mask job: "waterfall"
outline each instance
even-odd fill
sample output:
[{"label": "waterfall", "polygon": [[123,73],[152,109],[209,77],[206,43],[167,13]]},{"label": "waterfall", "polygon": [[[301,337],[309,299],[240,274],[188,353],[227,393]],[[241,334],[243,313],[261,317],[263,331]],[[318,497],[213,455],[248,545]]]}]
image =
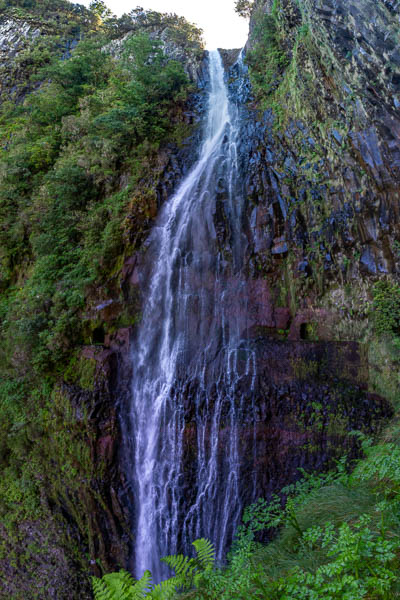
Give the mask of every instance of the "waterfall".
[{"label": "waterfall", "polygon": [[138,577],[150,568],[156,581],[166,575],[159,556],[180,551],[190,551],[190,543],[201,535],[215,542],[217,558],[221,560],[241,517],[242,502],[238,430],[244,407],[251,405],[254,385],[254,356],[243,341],[247,326],[246,287],[241,271],[246,244],[242,231],[243,184],[238,165],[239,117],[238,107],[229,97],[220,53],[209,52],[210,88],[207,115],[199,158],[176,192],[164,206],[150,237],[148,251],[152,267],[143,308],[143,318],[135,340],[132,355],[133,373],[131,414],[132,456],[132,481],[135,497],[135,572]]}]

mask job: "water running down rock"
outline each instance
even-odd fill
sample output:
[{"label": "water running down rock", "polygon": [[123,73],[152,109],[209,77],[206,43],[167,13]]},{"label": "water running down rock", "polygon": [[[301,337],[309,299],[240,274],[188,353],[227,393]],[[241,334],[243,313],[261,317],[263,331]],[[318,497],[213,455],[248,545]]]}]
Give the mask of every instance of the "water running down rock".
[{"label": "water running down rock", "polygon": [[[194,537],[205,535],[215,542],[220,560],[239,522],[240,515],[237,416],[241,401],[238,386],[241,378],[254,370],[254,353],[242,349],[239,362],[239,342],[246,328],[246,287],[240,274],[244,245],[241,229],[241,214],[244,198],[242,184],[238,176],[237,155],[238,118],[236,106],[229,101],[220,54],[215,50],[209,54],[210,87],[207,119],[199,160],[164,208],[152,235],[149,251],[154,265],[148,288],[143,317],[132,355],[134,369],[131,419],[134,444],[133,477],[137,510],[135,532],[136,575],[141,576],[145,569],[150,569],[157,579],[163,575],[159,557],[189,546]],[[197,456],[192,497],[185,497],[184,448],[187,395],[195,405]],[[217,196],[224,198],[225,210],[229,217],[224,248],[220,248],[213,218]],[[221,452],[221,432],[225,427],[230,434],[224,434],[224,446]]]}]

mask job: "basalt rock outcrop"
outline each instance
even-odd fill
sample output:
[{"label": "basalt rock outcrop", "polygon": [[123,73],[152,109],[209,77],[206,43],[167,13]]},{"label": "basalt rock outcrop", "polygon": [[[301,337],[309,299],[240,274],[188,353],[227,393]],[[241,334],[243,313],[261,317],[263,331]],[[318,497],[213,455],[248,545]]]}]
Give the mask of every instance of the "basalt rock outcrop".
[{"label": "basalt rock outcrop", "polygon": [[[246,181],[248,206],[243,225],[248,239],[247,256],[250,328],[248,334],[257,349],[261,412],[267,420],[260,419],[264,433],[256,436],[264,442],[271,436],[275,441],[265,455],[276,456],[265,469],[269,483],[259,483],[267,496],[282,472],[289,478],[295,477],[296,467],[321,468],[340,445],[353,455],[356,450],[345,431],[362,425],[375,432],[381,417],[391,415],[391,407],[382,397],[397,398],[400,382],[391,380],[400,360],[398,351],[389,352],[377,338],[371,306],[376,282],[383,280],[395,286],[399,276],[399,153],[400,149],[398,89],[400,66],[396,43],[400,32],[398,11],[391,2],[305,1],[255,2],[246,54],[252,88],[242,81],[235,85],[235,65],[229,73],[231,93],[245,95],[247,108],[242,111],[241,162]],[[328,417],[321,429],[312,414],[311,438],[304,445],[301,414],[309,415],[321,400],[324,407],[321,414],[346,414],[343,422],[330,425]],[[287,429],[285,413],[287,405],[297,425]],[[285,457],[281,464],[279,452]]]},{"label": "basalt rock outcrop", "polygon": [[[332,290],[347,284],[359,289],[382,276],[397,277],[399,272],[398,238],[400,121],[398,107],[400,65],[396,42],[399,34],[398,15],[393,4],[388,2],[329,2],[308,1],[299,3],[283,0],[277,3],[258,2],[254,11],[248,53],[251,73],[256,76],[257,65],[252,65],[253,53],[260,41],[260,22],[272,28],[274,48],[280,53],[280,62],[260,93],[260,104],[266,108],[255,125],[251,123],[244,137],[254,142],[249,156],[250,172],[248,180],[251,232],[254,250],[251,265],[268,273],[282,272],[282,264],[292,269],[297,299],[303,309],[315,292],[319,297],[318,302],[337,310],[339,306]],[[358,315],[363,318],[362,300],[366,300],[365,289],[359,293]],[[358,317],[353,310],[352,321]]]},{"label": "basalt rock outcrop", "polygon": [[[237,64],[228,72],[231,94],[243,97],[240,162],[246,181],[248,209],[242,223],[248,239],[247,253],[249,337],[257,350],[261,412],[260,427],[265,432],[256,437],[264,442],[272,435],[278,456],[271,446],[265,455],[276,456],[266,468],[273,489],[275,479],[284,484],[279,472],[285,471],[287,478],[296,477],[296,467],[320,468],[332,459],[336,447],[346,447],[351,457],[357,449],[345,431],[362,426],[373,432],[383,416],[389,417],[392,409],[382,396],[397,398],[400,384],[390,381],[400,359],[398,351],[390,353],[377,339],[371,307],[376,281],[385,280],[396,286],[399,274],[399,150],[398,79],[400,68],[395,41],[400,34],[399,17],[392,2],[329,2],[285,0],[255,3],[246,54],[250,83],[244,73],[237,83]],[[312,416],[311,437],[304,445],[301,413],[309,415],[322,399],[323,412],[346,415],[343,422],[330,425],[328,417],[321,430]],[[287,405],[297,425],[287,429],[285,413]],[[260,486],[267,496],[272,490],[260,477]],[[278,452],[286,456],[281,464]],[[255,471],[248,466],[247,476]]]},{"label": "basalt rock outcrop", "polygon": [[[359,456],[360,450],[358,438],[350,433],[356,430],[367,434],[376,434],[393,413],[390,403],[379,395],[368,392],[368,364],[357,343],[311,342],[277,340],[265,333],[253,340],[250,346],[256,357],[255,372],[243,376],[237,391],[237,409],[236,417],[239,421],[240,501],[244,507],[261,498],[269,498],[287,485],[299,479],[300,468],[308,472],[326,470],[334,467],[336,461],[345,454],[350,462]],[[181,520],[185,518],[196,492],[196,465],[199,458],[196,453],[197,423],[200,418],[209,424],[206,433],[207,443],[211,446],[213,426],[212,413],[213,391],[203,405],[194,407],[191,398],[196,392],[196,385],[193,381],[186,391],[184,446],[184,474]],[[217,461],[223,462],[231,433],[230,408],[228,399],[220,417],[220,432]],[[248,345],[243,343],[242,364],[237,367],[244,374],[248,371]]]}]

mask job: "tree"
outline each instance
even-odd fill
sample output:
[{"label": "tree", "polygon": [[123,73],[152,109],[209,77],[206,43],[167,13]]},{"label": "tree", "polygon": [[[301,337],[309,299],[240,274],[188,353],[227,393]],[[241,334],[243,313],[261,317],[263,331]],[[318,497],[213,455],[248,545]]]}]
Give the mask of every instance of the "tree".
[{"label": "tree", "polygon": [[254,0],[236,0],[235,3],[235,10],[241,17],[246,18],[250,18],[252,10],[254,6]]},{"label": "tree", "polygon": [[108,8],[103,0],[92,0],[92,1],[89,6],[89,9],[101,19],[102,21],[106,20],[112,16],[112,11]]}]

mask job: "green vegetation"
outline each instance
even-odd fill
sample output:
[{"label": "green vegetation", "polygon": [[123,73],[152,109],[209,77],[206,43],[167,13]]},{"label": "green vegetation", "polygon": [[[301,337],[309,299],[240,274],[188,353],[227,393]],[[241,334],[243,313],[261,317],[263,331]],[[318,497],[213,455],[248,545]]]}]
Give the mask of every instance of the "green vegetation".
[{"label": "green vegetation", "polygon": [[95,600],[140,600],[144,598],[155,600],[165,600],[176,596],[176,590],[186,590],[191,588],[213,569],[215,560],[213,546],[208,540],[200,539],[193,542],[197,557],[191,558],[180,555],[167,556],[162,559],[175,573],[173,577],[158,584],[152,584],[151,574],[148,570],[139,581],[135,581],[130,574],[125,571],[105,575],[102,579],[92,578]]},{"label": "green vegetation", "polygon": [[[273,0],[270,12],[266,12],[256,5],[253,9],[253,29],[251,35],[251,48],[246,57],[249,68],[249,73],[256,100],[261,109],[271,109],[275,117],[275,129],[281,130],[288,125],[293,115],[305,121],[312,130],[318,131],[325,136],[333,124],[329,112],[324,112],[318,97],[321,90],[321,77],[328,74],[332,67],[332,57],[318,38],[309,16],[302,3],[293,1],[289,17],[280,0]],[[321,158],[322,148],[315,141],[311,148],[302,148],[308,152],[310,156],[304,156],[304,160],[307,164]],[[299,142],[303,141],[301,133],[298,132]],[[334,126],[344,127],[343,122]],[[315,172],[308,174],[316,177]]]},{"label": "green vegetation", "polygon": [[377,334],[400,334],[400,286],[388,280],[381,280],[374,285],[373,292],[373,317]]},{"label": "green vegetation", "polygon": [[[37,87],[44,65],[48,65],[54,60],[68,57],[74,46],[84,37],[94,36],[99,29],[100,22],[97,16],[82,5],[72,4],[64,0],[49,1],[45,0],[23,0],[19,2],[0,1],[0,17],[7,20],[12,20],[15,32],[11,41],[15,54],[8,57],[7,53],[3,54],[0,70],[0,99],[3,103],[20,102],[28,92]],[[18,30],[20,24],[27,31],[22,36]]]},{"label": "green vegetation", "polygon": [[251,15],[252,11],[254,7],[254,0],[235,0],[235,11],[241,16],[245,18],[249,18]]},{"label": "green vegetation", "polygon": [[[70,60],[49,65],[44,75],[52,82],[28,98],[24,106],[2,115],[0,123],[2,140],[11,140],[3,152],[1,170],[3,174],[0,194],[2,227],[1,234],[2,289],[19,287],[20,265],[31,261],[29,277],[20,290],[14,292],[7,312],[5,333],[30,356],[35,369],[52,371],[59,361],[65,360],[65,353],[82,339],[82,321],[80,314],[85,305],[85,291],[113,268],[123,248],[123,220],[136,183],[143,175],[142,164],[153,156],[163,142],[177,139],[171,115],[188,96],[188,80],[180,63],[166,60],[158,44],[142,33],[127,40],[121,62],[117,63],[102,50],[104,38],[81,42]],[[129,182],[123,190],[118,189],[118,179],[121,172],[130,174]]]},{"label": "green vegetation", "polygon": [[288,65],[288,59],[283,44],[283,34],[281,27],[279,16],[279,0],[275,0],[270,14],[262,12],[256,13],[255,20],[255,24],[252,36],[255,41],[254,47],[246,57],[250,68],[250,74],[252,86],[256,97],[259,101],[264,100],[264,108],[268,105],[266,101],[279,86],[285,69]]},{"label": "green vegetation", "polygon": [[[346,471],[345,460],[339,461],[337,470],[323,475],[305,475],[303,480],[282,490],[286,502],[284,508],[280,497],[274,497],[268,502],[261,500],[247,509],[226,567],[220,567],[212,563],[212,552],[209,548],[209,563],[198,566],[194,574],[186,565],[195,563],[195,559],[179,557],[165,559],[176,570],[178,577],[163,583],[164,593],[154,597],[205,600],[217,598],[224,600],[257,599],[264,600],[347,600],[376,599],[389,600],[400,597],[397,573],[399,568],[400,546],[399,494],[400,490],[400,447],[394,443],[373,444],[369,439],[362,438],[365,458],[357,463],[351,475]],[[133,595],[133,581],[123,588],[114,576],[106,576],[103,581],[104,588],[111,577],[114,587],[108,586],[108,595],[96,595],[96,599],[153,598],[152,593],[146,594],[145,586],[140,595]],[[278,531],[278,538],[266,545],[257,541],[260,532]],[[100,591],[99,581],[95,580],[96,589]],[[189,592],[184,592],[184,587],[192,587]],[[169,588],[172,580],[174,589]]]},{"label": "green vegetation", "polygon": [[[89,559],[100,556],[95,549],[96,511],[105,510],[102,457],[95,454],[97,432],[91,419],[96,360],[82,357],[82,346],[92,342],[95,329],[112,332],[116,322],[129,324],[138,319],[137,306],[124,306],[112,322],[104,322],[99,314],[93,317],[89,310],[98,301],[97,290],[118,303],[122,297],[119,279],[125,256],[139,250],[157,210],[156,188],[162,173],[161,151],[166,145],[177,148],[191,131],[184,121],[186,102],[193,89],[181,63],[167,58],[159,41],[150,35],[160,27],[165,39],[197,57],[201,52],[200,31],[183,19],[139,9],[117,20],[97,2],[93,11],[62,1],[23,1],[15,3],[2,2],[0,10],[15,19],[23,19],[43,28],[43,35],[24,46],[7,72],[11,85],[22,83],[37,90],[22,96],[18,105],[8,100],[0,106],[0,329],[2,340],[0,355],[0,462],[2,475],[0,485],[0,561],[14,555],[16,568],[29,561],[32,552],[22,542],[25,523],[50,523],[48,544],[59,543],[71,553],[71,558],[87,572]],[[48,597],[39,576],[31,597]],[[131,31],[117,54],[111,42]],[[72,394],[81,393],[85,403],[77,406]],[[66,529],[64,515],[69,519],[68,536],[61,532]],[[44,546],[38,553],[49,551]]]},{"label": "green vegetation", "polygon": [[53,15],[54,17],[58,13],[65,13],[63,16],[74,14],[77,15],[84,16],[88,19],[94,19],[94,13],[87,9],[82,4],[68,2],[67,0],[1,0],[0,10],[5,11],[12,9],[16,11],[20,11],[19,14],[26,14],[31,16],[35,15],[39,15],[41,19],[46,16]]},{"label": "green vegetation", "polygon": [[[330,122],[326,115],[322,114],[318,102],[319,69],[320,50],[312,33],[312,29],[306,15],[298,7],[294,23],[288,23],[285,19],[280,0],[274,0],[271,10],[268,14],[259,9],[254,9],[254,27],[251,35],[252,47],[246,58],[249,68],[249,73],[256,100],[262,109],[272,109],[275,119],[274,127],[280,131],[287,125],[294,114],[299,118],[304,118],[312,123],[313,128],[322,128],[325,132],[324,122]],[[310,156],[303,157],[307,164],[320,160],[321,148],[315,145],[309,150]],[[315,176],[314,172],[310,172],[309,176]]]}]

